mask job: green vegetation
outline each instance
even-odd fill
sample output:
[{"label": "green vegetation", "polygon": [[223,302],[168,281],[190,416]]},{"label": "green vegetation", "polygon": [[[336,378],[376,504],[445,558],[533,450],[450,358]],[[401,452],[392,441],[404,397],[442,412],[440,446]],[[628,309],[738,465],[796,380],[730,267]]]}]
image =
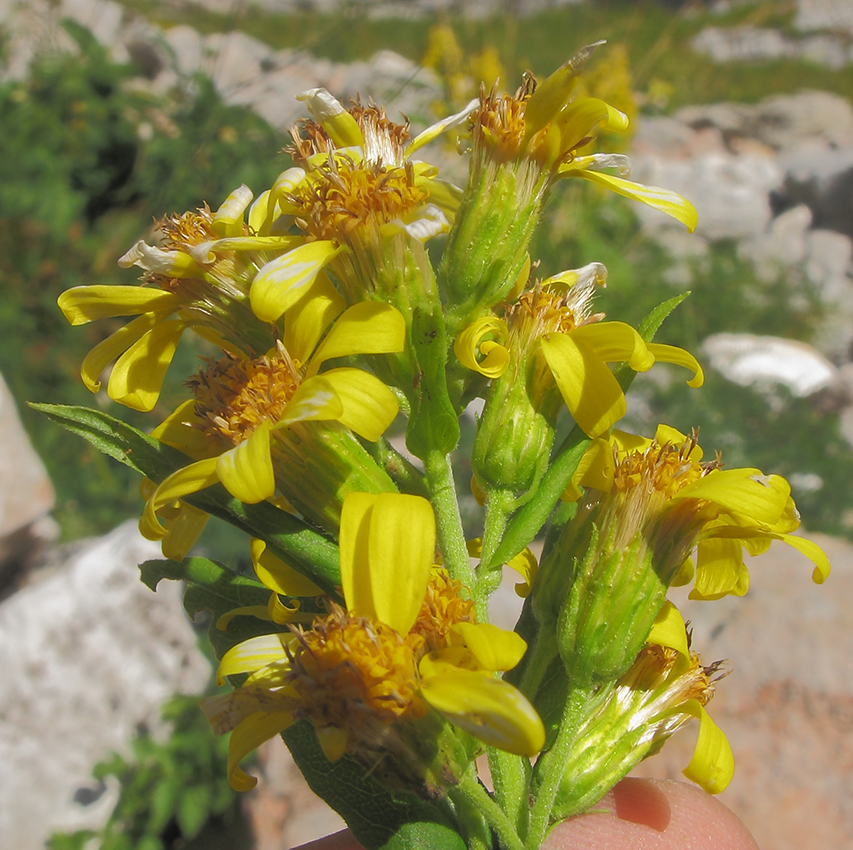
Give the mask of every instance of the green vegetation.
[{"label": "green vegetation", "polygon": [[[145,428],[153,421],[112,404],[102,392],[95,400],[79,381],[79,366],[88,350],[123,323],[102,322],[71,329],[56,306],[56,297],[68,287],[97,283],[135,283],[139,270],[119,270],[115,261],[164,213],[192,209],[207,200],[215,208],[241,181],[255,187],[269,184],[288,163],[278,152],[284,140],[250,111],[224,106],[206,80],[197,79],[195,96],[177,94],[163,100],[124,86],[134,69],[111,63],[86,30],[72,28],[81,46],[81,57],[61,56],[37,64],[27,82],[0,84],[0,113],[4,130],[0,138],[0,283],[4,296],[0,304],[0,369],[20,406],[25,423],[59,493],[56,515],[66,539],[105,532],[122,519],[139,512],[138,478],[24,406],[28,400],[101,405]],[[175,405],[181,380],[194,371],[201,346],[189,339],[183,343],[157,412],[166,415]]]},{"label": "green vegetation", "polygon": [[111,778],[120,785],[119,799],[107,823],[100,831],[83,830],[72,833],[55,833],[47,843],[48,850],[82,850],[94,846],[101,850],[232,850],[251,846],[250,832],[241,812],[238,795],[230,787],[227,780],[227,738],[214,738],[195,697],[176,696],[162,708],[162,719],[171,725],[172,732],[165,742],[160,743],[145,730],[131,742],[132,754],[128,760],[116,754],[94,767],[93,776],[100,784]]}]

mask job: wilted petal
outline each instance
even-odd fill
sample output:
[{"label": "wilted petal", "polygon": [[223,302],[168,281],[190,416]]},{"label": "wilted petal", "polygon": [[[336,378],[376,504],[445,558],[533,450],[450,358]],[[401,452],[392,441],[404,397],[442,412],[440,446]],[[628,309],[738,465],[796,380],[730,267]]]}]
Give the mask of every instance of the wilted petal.
[{"label": "wilted petal", "polygon": [[264,540],[256,538],[251,540],[250,548],[252,560],[256,574],[263,584],[277,594],[293,597],[307,597],[319,595],[323,591],[307,577],[291,567],[272,553]]},{"label": "wilted petal", "polygon": [[464,366],[491,379],[499,378],[507,370],[510,360],[509,351],[502,343],[486,337],[495,337],[506,340],[507,331],[506,322],[502,319],[492,316],[483,316],[464,329],[456,338],[453,348],[455,355]]},{"label": "wilted petal", "polygon": [[219,480],[216,471],[216,458],[210,458],[189,465],[173,473],[163,480],[146,503],[139,524],[140,533],[149,540],[160,540],[167,535],[167,530],[160,524],[156,514],[160,509],[185,496],[214,485]]},{"label": "wilted petal", "polygon": [[248,791],[255,787],[257,779],[245,773],[239,766],[239,762],[264,742],[276,736],[295,722],[291,712],[260,712],[247,718],[237,726],[231,734],[228,755],[228,777],[231,787],[238,791]]}]

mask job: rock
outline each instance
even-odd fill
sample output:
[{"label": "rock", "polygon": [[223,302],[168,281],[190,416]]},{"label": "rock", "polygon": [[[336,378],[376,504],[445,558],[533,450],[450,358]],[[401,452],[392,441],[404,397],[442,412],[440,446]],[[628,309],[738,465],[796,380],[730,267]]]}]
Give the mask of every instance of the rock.
[{"label": "rock", "polygon": [[794,26],[801,31],[826,30],[837,30],[853,33],[853,7],[848,0],[797,0]]},{"label": "rock", "polygon": [[813,217],[810,208],[804,204],[800,204],[782,213],[771,221],[767,232],[755,239],[742,241],[737,248],[740,257],[753,263],[759,276],[765,280],[774,280],[785,266],[799,265],[805,262],[807,255],[807,238]]},{"label": "rock", "polygon": [[709,27],[700,32],[690,43],[693,48],[719,63],[734,61],[749,62],[786,59],[798,61],[806,61],[838,70],[851,63],[853,55],[845,40],[836,36],[826,35],[814,36],[802,39],[791,39],[775,29],[742,26],[734,28]]},{"label": "rock", "polygon": [[[673,592],[674,600],[694,630],[694,646],[705,662],[729,658],[732,674],[721,682],[707,710],[731,742],[737,765],[734,780],[719,798],[743,820],[761,847],[789,850],[817,847],[847,847],[853,826],[853,664],[847,642],[838,638],[852,629],[850,600],[853,596],[853,544],[820,535],[808,535],[826,550],[834,569],[823,588],[810,581],[811,565],[797,552],[781,543],[773,543],[768,553],[748,560],[752,583],[747,597],[705,602],[687,600],[685,591]],[[695,736],[685,730],[665,745],[660,755],[644,762],[634,774],[677,779],[690,759]]]},{"label": "rock", "polygon": [[156,595],[139,581],[138,562],[159,556],[159,546],[141,538],[133,522],[125,523],[104,538],[84,543],[66,562],[52,570],[40,571],[41,581],[26,587],[0,604],[0,664],[7,686],[0,693],[0,759],[5,766],[0,782],[0,830],[5,845],[23,850],[38,850],[52,831],[98,828],[110,813],[116,797],[103,796],[91,776],[92,767],[112,751],[126,752],[134,732],[141,726],[161,728],[159,713],[162,703],[175,693],[200,693],[209,681],[211,668],[197,646],[195,634],[183,610],[180,585],[163,581]]},{"label": "rock", "polygon": [[712,366],[729,380],[742,386],[751,386],[761,389],[773,384],[781,384],[787,387],[794,396],[806,397],[837,382],[837,370],[823,355],[805,343],[769,336],[722,333],[710,336],[702,344],[703,353],[708,357]]},{"label": "rock", "polygon": [[32,562],[44,542],[56,536],[55,526],[48,516],[55,503],[55,493],[44,466],[32,446],[19,418],[13,398],[4,380],[0,375],[0,481],[0,595],[15,586]]}]

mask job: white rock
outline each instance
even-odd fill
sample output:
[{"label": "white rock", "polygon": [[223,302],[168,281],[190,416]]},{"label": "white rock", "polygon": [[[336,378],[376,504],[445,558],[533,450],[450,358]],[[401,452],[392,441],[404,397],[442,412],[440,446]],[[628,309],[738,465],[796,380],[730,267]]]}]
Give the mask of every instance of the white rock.
[{"label": "white rock", "polygon": [[101,45],[109,47],[119,41],[123,25],[124,11],[122,6],[112,0],[61,0],[59,7],[59,17],[70,19],[87,28]]},{"label": "white rock", "polygon": [[142,539],[130,521],[103,538],[89,543],[56,572],[0,603],[0,665],[6,685],[0,693],[0,760],[4,766],[0,780],[0,831],[4,846],[25,850],[37,850],[52,831],[99,827],[107,813],[102,806],[86,807],[74,802],[75,790],[92,786],[91,768],[112,751],[127,752],[129,741],[140,723],[157,729],[161,704],[176,692],[199,693],[209,680],[210,667],[197,647],[196,637],[181,605],[181,586],[163,581],[156,596],[140,582],[137,563],[159,556],[158,545]]},{"label": "white rock", "polygon": [[179,25],[168,29],[164,33],[164,39],[167,46],[172,53],[176,70],[182,75],[191,76],[202,70],[204,58],[204,38],[199,32],[187,25]]},{"label": "white rock", "polygon": [[807,255],[807,236],[813,217],[810,208],[804,204],[800,204],[782,213],[771,221],[768,231],[756,239],[742,242],[738,247],[739,256],[754,263],[760,276],[765,279],[774,279],[784,266],[803,263]]},{"label": "white rock", "polygon": [[742,386],[765,387],[772,384],[783,384],[797,397],[806,397],[834,383],[838,372],[831,362],[811,346],[801,342],[769,336],[721,333],[707,338],[702,345],[703,352],[709,359],[712,366],[729,380]]}]

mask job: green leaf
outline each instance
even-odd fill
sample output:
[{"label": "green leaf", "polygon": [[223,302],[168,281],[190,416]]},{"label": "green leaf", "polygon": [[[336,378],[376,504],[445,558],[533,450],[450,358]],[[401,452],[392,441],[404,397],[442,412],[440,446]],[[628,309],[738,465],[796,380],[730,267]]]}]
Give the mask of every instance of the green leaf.
[{"label": "green leaf", "polygon": [[187,582],[183,605],[192,619],[201,611],[210,611],[209,638],[218,659],[235,644],[255,636],[277,630],[274,624],[248,616],[237,616],[232,619],[225,630],[217,629],[217,622],[222,615],[236,608],[259,605],[266,606],[271,592],[256,580],[240,575],[224,566],[198,556],[179,562],[168,560],[149,560],[140,565],[142,582],[154,591],[162,578]]},{"label": "green leaf", "polygon": [[332,764],[323,755],[311,722],[304,719],[281,734],[310,787],[344,818],[358,841],[368,850],[464,850],[465,845],[461,837],[436,806],[409,795],[394,794],[369,776],[363,767],[347,756]]},{"label": "green leaf", "polygon": [[177,819],[184,839],[192,839],[198,834],[209,817],[212,798],[212,788],[208,785],[195,785],[184,791],[178,806]]},{"label": "green leaf", "polygon": [[[274,552],[296,570],[308,576],[331,595],[336,595],[336,589],[340,584],[339,555],[335,545],[303,522],[265,502],[257,505],[247,505],[231,497],[220,484],[184,498],[188,503],[234,525],[252,536],[265,539]],[[45,414],[54,421],[85,439],[100,451],[158,482],[188,463],[188,457],[176,450],[159,442],[135,428],[102,412],[84,407],[30,403],[30,407]]]}]

